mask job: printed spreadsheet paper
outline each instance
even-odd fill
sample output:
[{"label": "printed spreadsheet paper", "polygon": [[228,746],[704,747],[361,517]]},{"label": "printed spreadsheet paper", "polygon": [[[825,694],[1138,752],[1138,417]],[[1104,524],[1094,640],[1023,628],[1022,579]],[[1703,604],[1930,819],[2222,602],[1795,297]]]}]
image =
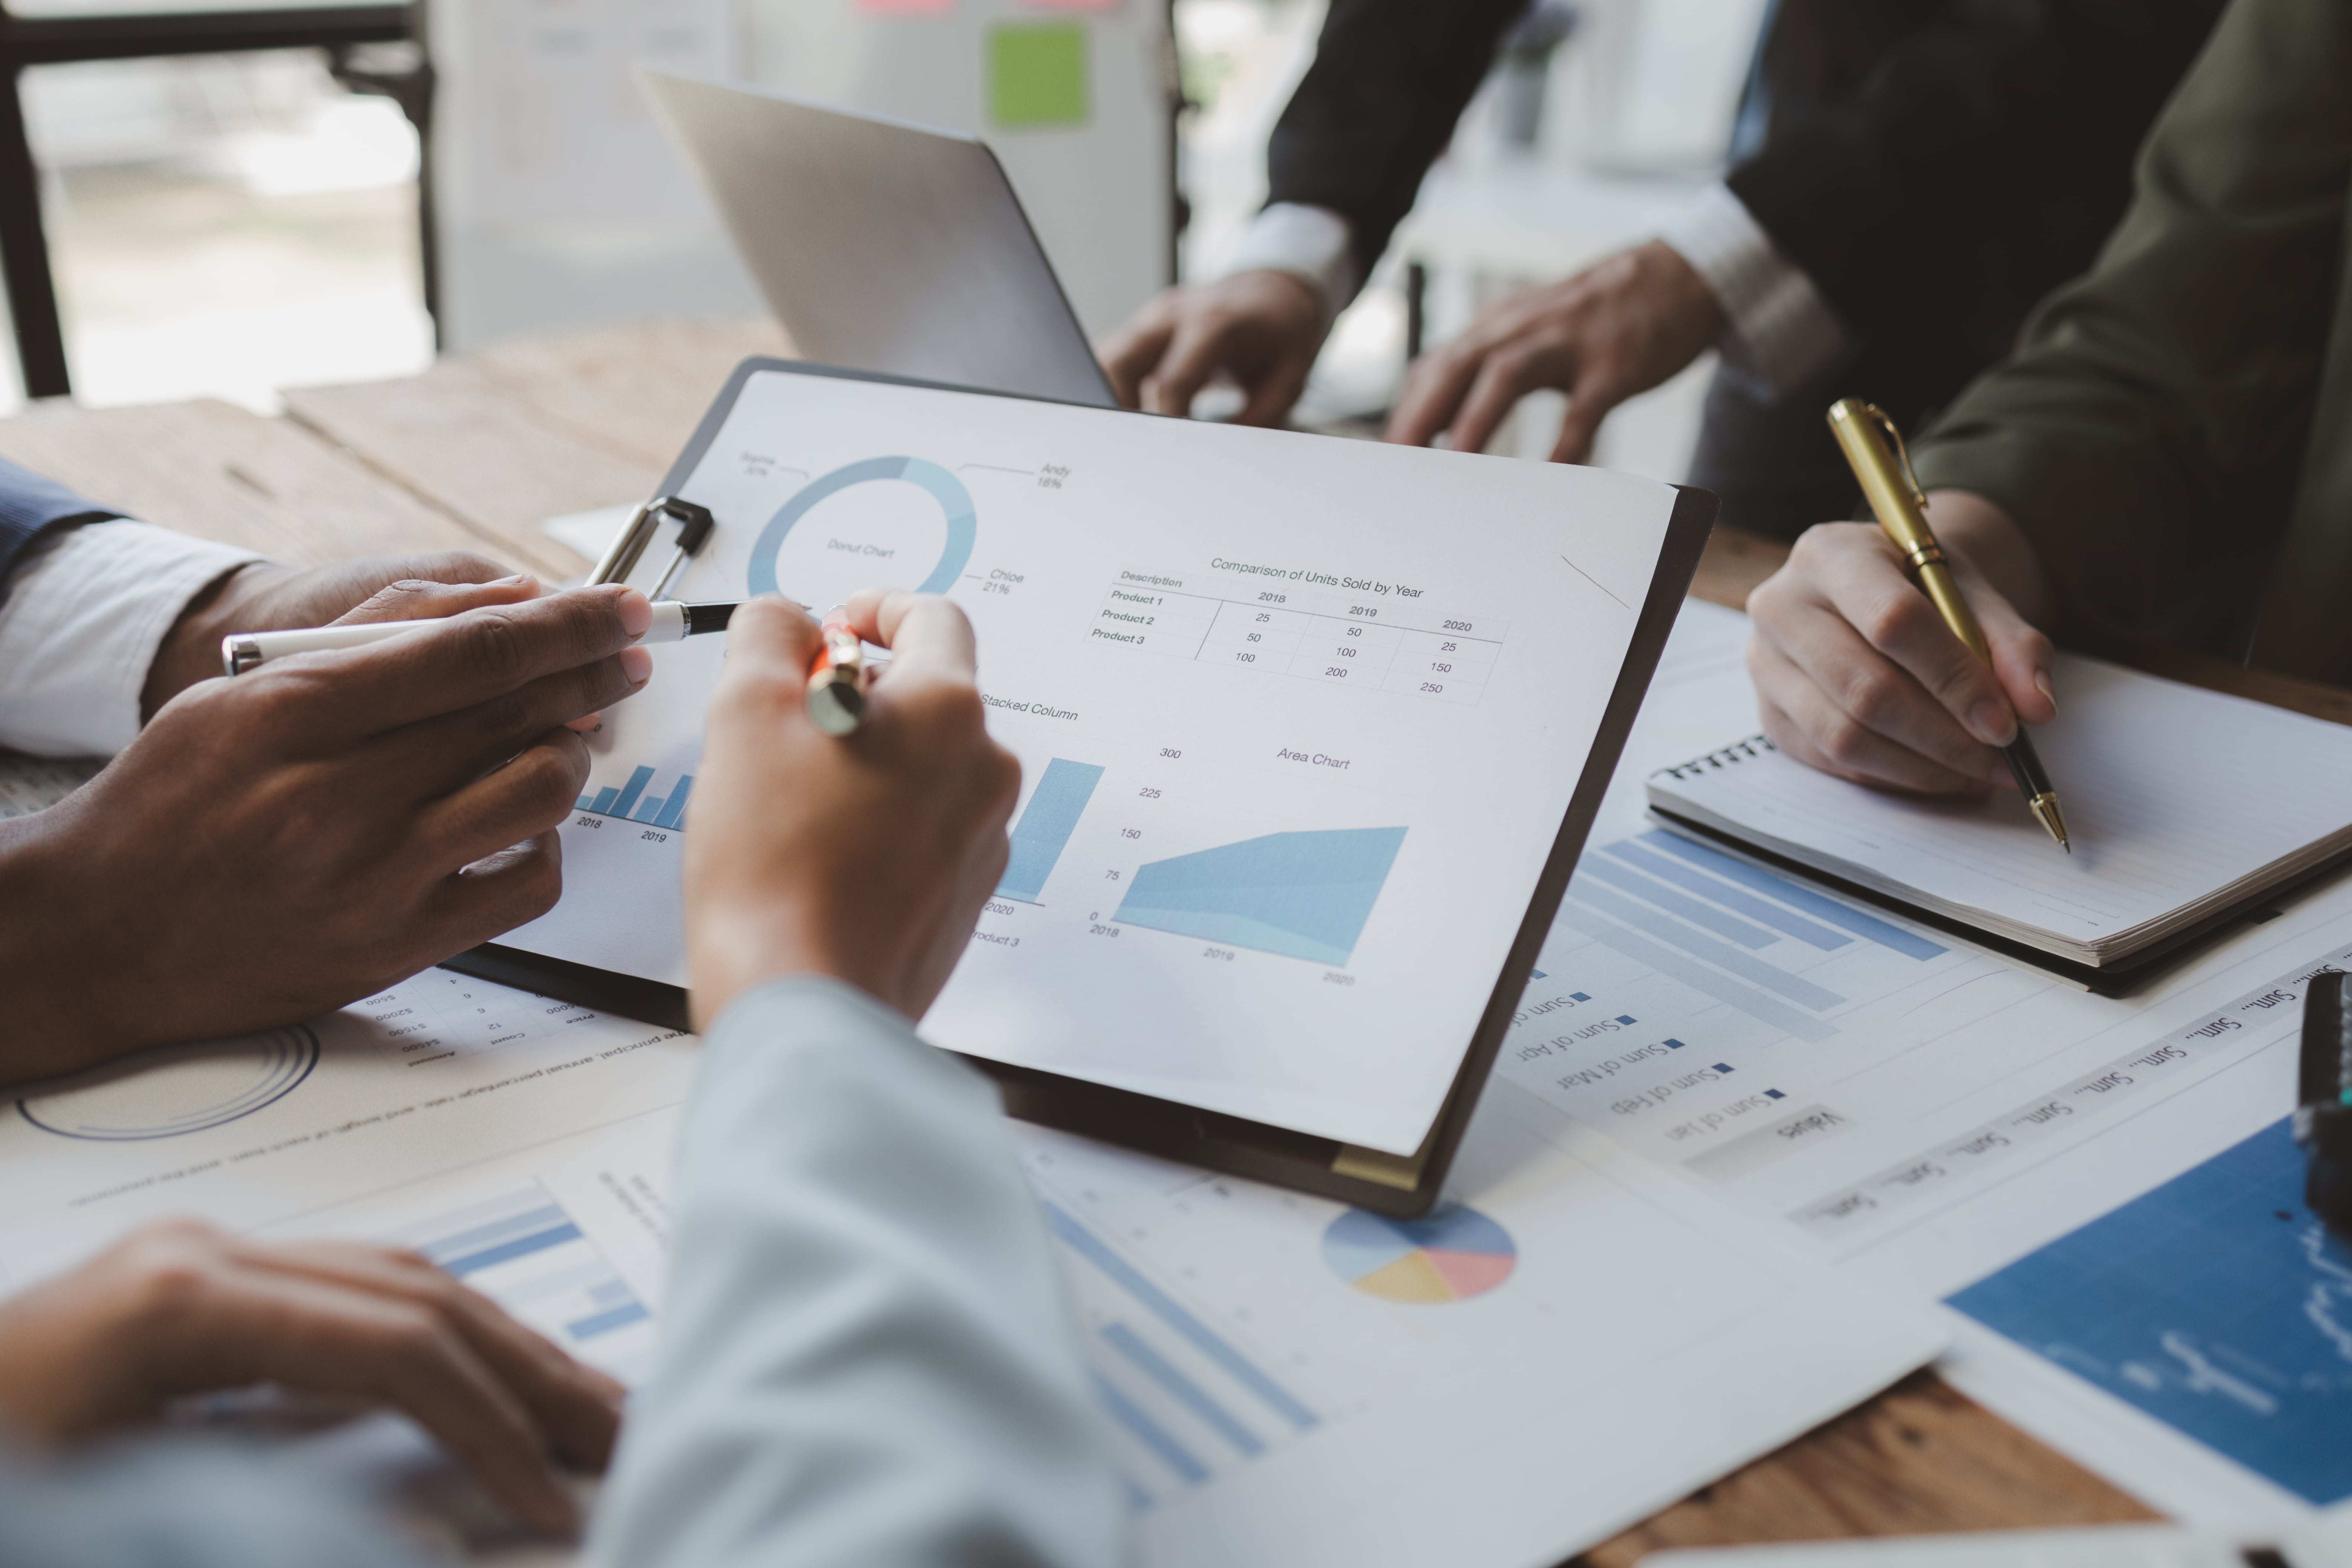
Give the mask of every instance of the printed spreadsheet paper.
[{"label": "printed spreadsheet paper", "polygon": [[[1496,1066],[1496,1076],[1647,1159],[1693,1173],[1752,1217],[1810,1241],[1864,1278],[1920,1305],[1947,1303],[1957,1346],[1942,1366],[1958,1386],[2174,1516],[2208,1523],[2296,1514],[2352,1492],[2342,1435],[2352,1414],[2352,1359],[2332,1325],[2352,1322],[2352,1249],[2321,1244],[2261,1142],[2294,1104],[2296,1033],[2305,983],[2323,967],[2352,968],[2352,886],[2341,876],[2304,892],[2127,999],[2104,998],[1660,829],[1645,812],[1645,779],[1754,726],[1744,616],[1687,604]],[[2252,1211],[2254,1188],[2284,1194],[2227,1260],[2216,1257],[2201,1223],[2168,1223],[2226,1193],[2232,1218]],[[2169,1284],[2163,1293],[2136,1293],[2095,1268],[2112,1215]],[[2094,1300],[2077,1287],[2087,1269],[2117,1288]],[[2330,1468],[2279,1459],[2297,1453],[2338,1457]]]},{"label": "printed spreadsheet paper", "polygon": [[[1467,1133],[1448,1208],[1412,1226],[1013,1123],[1063,1270],[1110,1449],[1129,1489],[1139,1562],[1153,1568],[1516,1568],[1563,1559],[1861,1400],[1935,1353],[1940,1331],[1518,1091],[1500,1085]],[[671,1221],[670,1147],[697,1055],[692,1038],[434,970],[341,1013],[263,1036],[167,1050],[88,1079],[35,1089],[0,1123],[0,1288],[16,1289],[87,1258],[142,1222],[187,1213],[258,1237],[369,1238],[415,1247],[572,1352],[634,1382],[653,1366]],[[446,1495],[446,1471],[411,1427],[384,1418],[326,1440],[343,1468],[410,1473],[421,1496]]]},{"label": "printed spreadsheet paper", "polygon": [[[1010,866],[928,1027],[946,1047],[1401,1154],[1418,1148],[1451,1087],[1584,768],[1654,573],[1676,492],[1622,475],[782,372],[752,374],[680,493],[713,510],[719,528],[676,592],[691,601],[778,590],[821,610],[871,584],[946,593],[972,617],[992,733],[1024,763]],[[664,982],[685,980],[677,883],[707,705],[724,652],[716,637],[655,649],[652,686],[607,713],[581,808],[562,828],[566,891],[555,911],[500,940],[529,952]]]}]

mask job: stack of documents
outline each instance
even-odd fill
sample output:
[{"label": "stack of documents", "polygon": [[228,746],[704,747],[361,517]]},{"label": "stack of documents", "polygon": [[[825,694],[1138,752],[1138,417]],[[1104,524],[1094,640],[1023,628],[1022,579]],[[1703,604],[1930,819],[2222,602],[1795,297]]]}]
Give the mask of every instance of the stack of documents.
[{"label": "stack of documents", "polygon": [[2073,854],[2061,853],[2010,790],[1984,803],[1930,800],[1871,790],[1825,774],[1780,754],[1760,735],[1651,776],[1649,803],[1672,827],[1790,860],[1893,902],[1948,930],[1956,925],[2093,968],[2113,968],[2221,921],[2352,850],[2352,729],[2081,658],[2061,656],[2055,679],[2061,718],[2035,732],[2035,742],[2060,791],[2073,835]]}]

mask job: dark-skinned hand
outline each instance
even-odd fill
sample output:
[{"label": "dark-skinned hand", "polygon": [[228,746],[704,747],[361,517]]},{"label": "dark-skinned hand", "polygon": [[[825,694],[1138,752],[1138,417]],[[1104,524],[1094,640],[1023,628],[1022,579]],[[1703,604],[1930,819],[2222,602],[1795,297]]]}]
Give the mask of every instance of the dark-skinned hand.
[{"label": "dark-skinned hand", "polygon": [[467,585],[403,580],[376,593],[361,612],[377,619],[446,616],[446,622],[373,646],[286,658],[238,678],[199,680],[163,705],[133,744],[81,790],[45,812],[0,823],[0,989],[12,1004],[0,1022],[0,1079],[19,1079],[76,1069],[139,1046],[253,1030],[336,1008],[546,911],[561,891],[556,835],[587,773],[584,742],[567,728],[635,691],[649,676],[650,654],[629,646],[651,616],[644,595],[614,585],[539,596],[528,582]]}]

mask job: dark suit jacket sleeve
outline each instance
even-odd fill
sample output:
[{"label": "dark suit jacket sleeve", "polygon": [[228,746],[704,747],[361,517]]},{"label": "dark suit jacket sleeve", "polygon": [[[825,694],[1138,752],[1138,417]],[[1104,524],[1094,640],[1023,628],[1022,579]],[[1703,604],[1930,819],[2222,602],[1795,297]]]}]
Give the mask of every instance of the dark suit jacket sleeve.
[{"label": "dark suit jacket sleeve", "polygon": [[[1759,64],[1771,99],[1766,145],[1727,181],[1783,254],[1807,273],[1843,321],[1864,339],[1948,345],[1969,372],[2005,349],[2014,323],[2044,290],[2079,271],[2126,204],[2132,157],[2149,124],[2209,33],[2221,0],[1782,0]],[[1975,310],[1986,326],[1937,318]]]},{"label": "dark suit jacket sleeve", "polygon": [[1274,130],[1268,150],[1269,202],[1313,205],[1336,211],[1349,221],[1359,278],[1368,273],[1413,202],[1424,174],[1450,140],[1456,121],[1491,65],[1501,32],[1526,6],[1527,0],[1331,0],[1312,64]]},{"label": "dark suit jacket sleeve", "polygon": [[[2347,196],[2352,181],[2352,8],[2336,0],[2238,0],[2152,136],[2128,213],[2090,274],[2053,295],[2029,326],[2014,357],[1969,388],[1917,453],[1924,483],[1976,491],[2001,505],[2031,536],[2057,591],[2063,636],[2121,650],[2242,652],[2249,614],[2274,577],[2290,598],[2306,583],[2322,597],[2301,619],[2313,645],[2341,650],[2345,557],[2352,543],[2344,513],[2311,521],[2336,558],[2332,571],[2278,570],[2312,468],[2342,449],[2345,376],[2352,374],[2352,323],[2339,316]],[[2263,662],[2336,680],[2348,675],[2289,653]],[[2314,412],[2326,386],[2336,387],[2334,426],[2315,435]]]},{"label": "dark suit jacket sleeve", "polygon": [[100,505],[51,480],[0,458],[0,600],[5,598],[8,578],[21,554],[34,541],[51,529],[122,516],[120,512]]}]

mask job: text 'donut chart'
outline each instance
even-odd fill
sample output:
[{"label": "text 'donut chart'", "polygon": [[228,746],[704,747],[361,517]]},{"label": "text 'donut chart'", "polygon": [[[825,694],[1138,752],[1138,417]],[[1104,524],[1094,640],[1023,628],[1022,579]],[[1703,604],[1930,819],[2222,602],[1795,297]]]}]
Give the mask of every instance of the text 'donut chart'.
[{"label": "text 'donut chart'", "polygon": [[1464,703],[1479,701],[1507,626],[1492,616],[1439,609],[1396,591],[1357,595],[1244,581],[1228,584],[1189,573],[1122,571],[1108,589],[1088,632],[1089,641],[1192,660]]}]

